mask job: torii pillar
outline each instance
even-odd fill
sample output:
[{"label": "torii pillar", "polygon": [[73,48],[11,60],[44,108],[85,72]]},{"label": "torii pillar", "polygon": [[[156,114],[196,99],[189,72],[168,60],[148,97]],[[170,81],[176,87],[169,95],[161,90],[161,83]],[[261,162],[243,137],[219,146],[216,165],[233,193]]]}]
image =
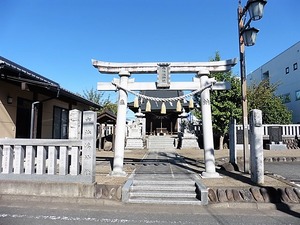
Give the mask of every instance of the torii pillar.
[{"label": "torii pillar", "polygon": [[[117,115],[115,141],[116,139],[114,153],[113,170],[111,173],[112,176],[126,176],[126,172],[124,171],[123,170],[124,156],[125,146],[125,132],[126,126],[124,126],[126,123],[126,113],[127,109],[128,95],[124,89],[120,89],[119,91],[118,106]],[[123,88],[127,89],[128,80],[129,76],[130,78],[130,73],[127,71],[123,70],[119,72],[120,80],[120,84]]]},{"label": "torii pillar", "polygon": [[[202,176],[206,178],[212,178],[219,177],[219,173],[216,172],[215,164],[214,147],[213,135],[212,118],[210,99],[210,91],[209,89],[205,89],[205,90],[201,92],[201,104],[202,122],[203,134],[204,150],[205,172],[202,173]],[[203,87],[207,86],[210,82],[211,79],[207,76],[211,73],[207,70],[202,70],[198,72],[198,76],[200,77],[200,86]]]}]

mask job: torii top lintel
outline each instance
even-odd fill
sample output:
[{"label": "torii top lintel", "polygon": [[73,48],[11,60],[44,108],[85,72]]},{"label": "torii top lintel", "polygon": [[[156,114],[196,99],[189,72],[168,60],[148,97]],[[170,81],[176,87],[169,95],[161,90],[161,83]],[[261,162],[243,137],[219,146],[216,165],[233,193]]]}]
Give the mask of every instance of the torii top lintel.
[{"label": "torii top lintel", "polygon": [[203,70],[207,70],[210,72],[224,72],[229,71],[232,67],[236,65],[237,61],[235,57],[234,59],[220,61],[202,62],[177,62],[163,63],[157,62],[123,63],[118,63],[108,62],[93,60],[92,61],[93,66],[98,69],[102,73],[113,74],[117,74],[122,71],[126,71],[132,74],[157,73],[157,68],[162,65],[166,65],[170,67],[170,73],[197,73]]}]

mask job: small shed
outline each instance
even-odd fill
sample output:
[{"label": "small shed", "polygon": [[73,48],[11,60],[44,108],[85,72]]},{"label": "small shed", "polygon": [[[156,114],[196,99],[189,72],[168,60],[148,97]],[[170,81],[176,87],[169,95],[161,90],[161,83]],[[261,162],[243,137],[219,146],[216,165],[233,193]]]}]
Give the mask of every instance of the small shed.
[{"label": "small shed", "polygon": [[97,142],[98,149],[110,150],[114,149],[115,135],[115,127],[117,116],[112,112],[108,110],[105,110],[97,116],[97,123],[99,124],[98,143]]}]

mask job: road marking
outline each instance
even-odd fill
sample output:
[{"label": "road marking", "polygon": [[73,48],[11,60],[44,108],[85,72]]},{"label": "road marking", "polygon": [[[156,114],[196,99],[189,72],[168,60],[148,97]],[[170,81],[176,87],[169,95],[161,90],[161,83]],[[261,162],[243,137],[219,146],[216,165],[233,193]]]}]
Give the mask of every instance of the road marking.
[{"label": "road marking", "polygon": [[194,224],[194,223],[186,221],[173,221],[153,220],[138,220],[110,218],[105,218],[85,217],[74,217],[64,216],[44,215],[37,215],[37,216],[22,214],[0,214],[0,218],[23,218],[28,219],[43,220],[64,221],[69,221],[90,222],[110,223],[121,224],[178,224],[182,225],[189,224]]}]

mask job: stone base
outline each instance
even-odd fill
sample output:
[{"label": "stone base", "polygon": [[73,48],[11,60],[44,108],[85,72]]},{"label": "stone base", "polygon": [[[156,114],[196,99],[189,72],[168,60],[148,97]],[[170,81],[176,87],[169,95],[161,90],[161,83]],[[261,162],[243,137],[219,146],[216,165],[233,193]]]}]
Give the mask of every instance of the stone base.
[{"label": "stone base", "polygon": [[110,174],[110,176],[119,177],[126,177],[127,175],[128,174],[124,171],[112,171]]},{"label": "stone base", "polygon": [[125,149],[142,149],[144,148],[143,139],[141,138],[127,138],[126,140],[126,144]]},{"label": "stone base", "polygon": [[215,172],[202,172],[201,177],[204,178],[221,178],[223,177],[218,174],[220,173]]},{"label": "stone base", "polygon": [[182,148],[194,148],[198,149],[199,147],[197,137],[193,136],[195,135],[187,134],[189,135],[185,134],[184,135],[184,136],[182,140]]},{"label": "stone base", "polygon": [[270,150],[287,150],[287,148],[286,144],[267,144],[267,149]]}]

